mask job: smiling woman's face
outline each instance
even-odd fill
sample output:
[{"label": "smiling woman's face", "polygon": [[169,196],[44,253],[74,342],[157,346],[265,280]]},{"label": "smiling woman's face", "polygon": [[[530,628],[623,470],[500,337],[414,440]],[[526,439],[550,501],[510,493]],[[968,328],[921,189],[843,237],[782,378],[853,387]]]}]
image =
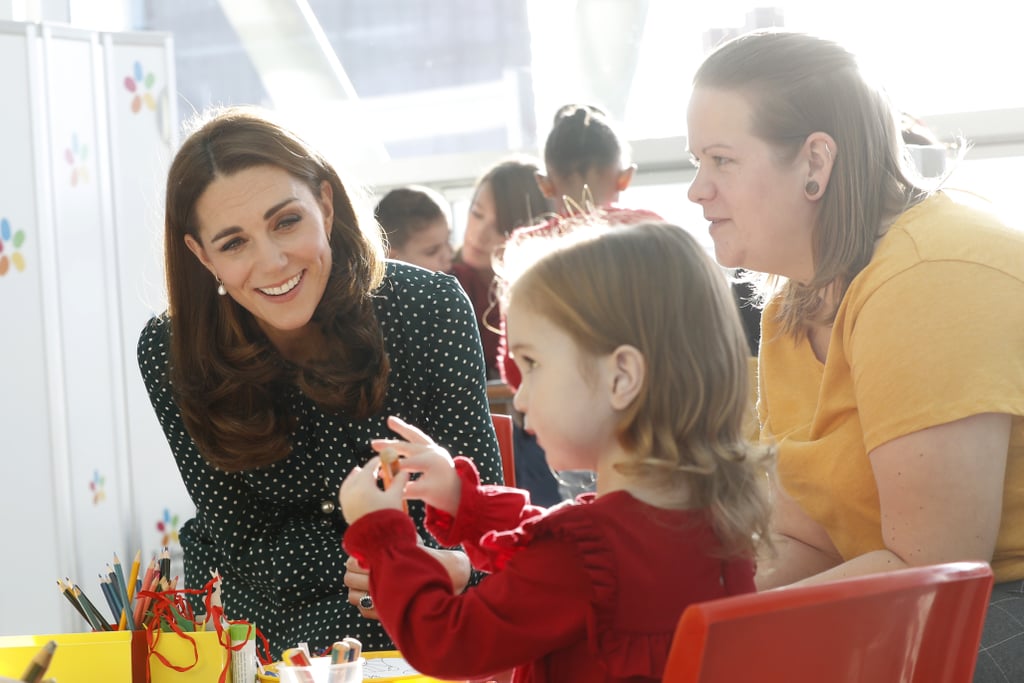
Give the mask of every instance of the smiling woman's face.
[{"label": "smiling woman's face", "polygon": [[220,279],[228,295],[250,312],[273,343],[302,334],[324,294],[332,265],[332,255],[328,238],[333,218],[332,189],[325,180],[317,197],[304,182],[276,167],[259,165],[227,176],[217,176],[198,199],[195,209],[199,235],[198,241],[186,234],[185,241],[188,247],[211,272]]}]

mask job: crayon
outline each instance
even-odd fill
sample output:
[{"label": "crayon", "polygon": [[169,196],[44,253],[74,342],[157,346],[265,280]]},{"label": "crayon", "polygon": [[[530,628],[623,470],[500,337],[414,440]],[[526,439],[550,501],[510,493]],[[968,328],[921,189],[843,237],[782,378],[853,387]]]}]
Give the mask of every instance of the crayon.
[{"label": "crayon", "polygon": [[350,645],[349,654],[347,661],[351,662],[356,661],[361,657],[361,642],[357,639],[353,637],[347,637],[342,640]]},{"label": "crayon", "polygon": [[308,667],[312,665],[309,656],[300,648],[296,647],[286,649],[282,654],[282,661],[292,666]]},{"label": "crayon", "polygon": [[[306,652],[298,647],[285,649],[282,655],[282,662],[289,666],[296,667],[311,667],[312,664]],[[314,683],[314,679],[309,671],[298,671],[296,677],[303,683]]]},{"label": "crayon", "polygon": [[[386,491],[392,485],[394,478],[400,471],[400,465],[398,453],[395,449],[388,447],[383,450],[380,455],[380,461],[381,463],[380,472],[382,480]],[[402,501],[403,511],[408,515],[408,507],[407,502],[403,499]]]},{"label": "crayon", "polygon": [[347,659],[349,648],[349,644],[343,641],[336,641],[331,648],[331,664],[335,664],[344,663]]}]

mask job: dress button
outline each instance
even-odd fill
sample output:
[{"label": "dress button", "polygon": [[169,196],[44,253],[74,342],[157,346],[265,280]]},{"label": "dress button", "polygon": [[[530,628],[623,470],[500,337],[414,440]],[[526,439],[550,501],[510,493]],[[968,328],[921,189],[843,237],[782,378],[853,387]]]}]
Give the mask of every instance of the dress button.
[{"label": "dress button", "polygon": [[336,508],[335,503],[330,500],[323,500],[320,505],[321,511],[326,515],[333,513]]}]

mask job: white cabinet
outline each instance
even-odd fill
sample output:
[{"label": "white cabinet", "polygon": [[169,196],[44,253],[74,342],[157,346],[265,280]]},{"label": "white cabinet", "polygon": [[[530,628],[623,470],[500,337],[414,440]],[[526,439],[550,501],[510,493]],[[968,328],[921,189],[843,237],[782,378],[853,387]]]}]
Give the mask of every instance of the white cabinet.
[{"label": "white cabinet", "polygon": [[186,518],[193,512],[139,377],[135,359],[135,340],[147,317],[163,309],[161,246],[163,182],[177,142],[172,44],[167,34],[106,34],[55,25],[0,22],[0,176],[0,458],[3,485],[0,501],[0,635],[81,630],[86,626],[59,595],[55,579],[69,575],[96,601],[103,601],[97,577],[116,552],[126,564],[139,548],[146,560],[175,528],[157,529],[164,516]]}]

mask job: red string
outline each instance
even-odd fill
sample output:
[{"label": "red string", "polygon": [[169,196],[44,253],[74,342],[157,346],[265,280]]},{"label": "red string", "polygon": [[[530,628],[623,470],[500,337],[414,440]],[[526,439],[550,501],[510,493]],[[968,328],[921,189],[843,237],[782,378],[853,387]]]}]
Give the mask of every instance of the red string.
[{"label": "red string", "polygon": [[[212,603],[214,592],[214,584],[221,579],[215,575],[206,585],[203,590],[205,594],[204,601],[207,617],[207,623],[213,621],[219,639],[223,645],[225,640],[222,635],[225,629],[225,624],[230,625],[244,624],[248,627],[252,627],[250,623],[240,620],[226,620],[223,609],[220,605],[216,605]],[[262,664],[269,665],[274,661],[270,653],[268,638],[256,627],[257,648],[257,657]],[[247,637],[236,650],[241,648],[248,639],[248,634],[252,631],[247,631]]]},{"label": "red string", "polygon": [[[225,683],[231,664],[232,653],[245,647],[254,626],[242,620],[227,620],[221,606],[212,604],[215,583],[220,577],[214,577],[201,589],[184,589],[161,591],[140,591],[138,595],[151,599],[150,610],[144,620],[149,656],[154,656],[166,667],[179,672],[188,671],[199,663],[199,652],[195,639],[182,629],[178,615],[192,624],[192,630],[198,630],[201,625],[196,622],[194,613],[187,595],[202,595],[207,615],[207,623],[212,622],[220,644],[228,652],[217,683]],[[193,651],[193,661],[189,665],[177,666],[168,661],[164,655],[155,650],[162,631],[162,623],[166,623],[170,630],[191,643]],[[265,636],[256,627],[257,647],[257,656],[264,665],[272,662],[269,652],[269,644]],[[248,627],[247,637],[236,644],[232,644],[227,626],[243,624]],[[146,677],[149,682],[151,678],[149,657],[147,657]]]}]

